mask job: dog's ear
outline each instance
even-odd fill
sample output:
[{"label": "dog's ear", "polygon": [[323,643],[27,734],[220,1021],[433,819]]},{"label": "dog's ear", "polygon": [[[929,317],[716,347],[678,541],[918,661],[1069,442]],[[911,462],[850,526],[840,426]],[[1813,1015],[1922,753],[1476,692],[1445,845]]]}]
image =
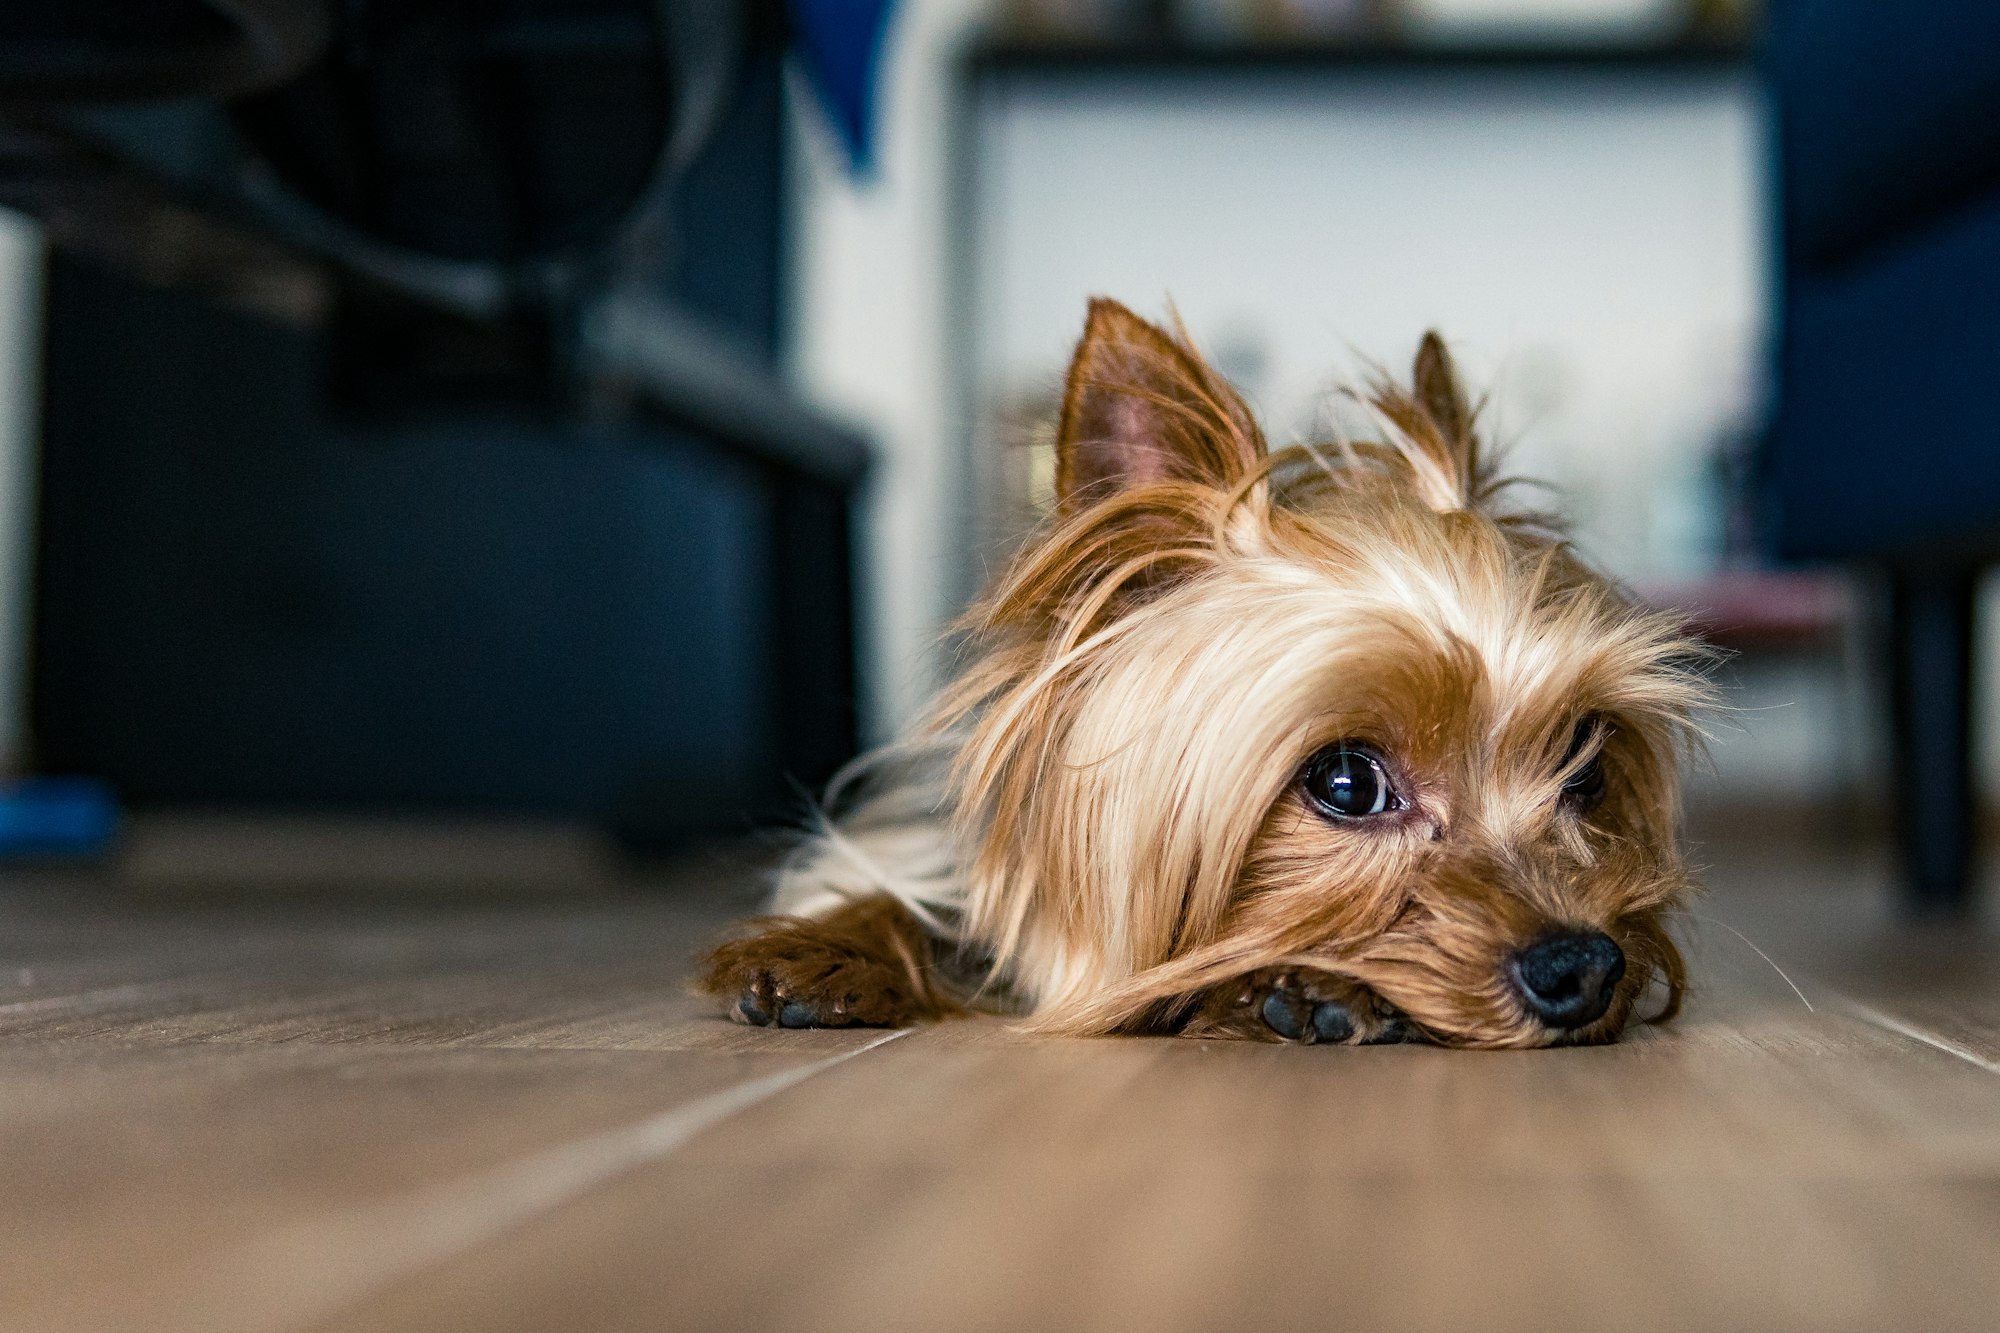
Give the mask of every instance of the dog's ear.
[{"label": "dog's ear", "polygon": [[1057,440],[1057,494],[1062,508],[1072,512],[1136,486],[1175,481],[1225,488],[1233,485],[1260,462],[1265,447],[1249,411],[1234,390],[1195,353],[1180,329],[1170,335],[1113,300],[1094,298],[1068,374]]},{"label": "dog's ear", "polygon": [[1469,448],[1473,437],[1473,414],[1446,346],[1434,329],[1424,334],[1414,360],[1413,385],[1417,400],[1445,439],[1462,448]]},{"label": "dog's ear", "polygon": [[1489,496],[1489,479],[1483,470],[1475,424],[1476,409],[1469,404],[1443,341],[1434,331],[1425,333],[1415,358],[1410,391],[1380,381],[1368,399],[1394,429],[1389,441],[1408,465],[1410,480],[1425,503],[1440,511],[1475,508]]}]

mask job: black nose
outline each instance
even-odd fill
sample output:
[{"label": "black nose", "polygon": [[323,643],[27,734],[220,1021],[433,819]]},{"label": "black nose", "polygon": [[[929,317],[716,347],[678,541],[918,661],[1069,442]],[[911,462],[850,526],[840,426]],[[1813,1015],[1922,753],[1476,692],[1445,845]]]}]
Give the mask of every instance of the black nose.
[{"label": "black nose", "polygon": [[1513,979],[1529,1009],[1543,1022],[1557,1029],[1576,1029],[1595,1021],[1605,1013],[1626,967],[1624,956],[1617,944],[1602,932],[1571,932],[1549,936],[1518,952],[1512,960]]}]

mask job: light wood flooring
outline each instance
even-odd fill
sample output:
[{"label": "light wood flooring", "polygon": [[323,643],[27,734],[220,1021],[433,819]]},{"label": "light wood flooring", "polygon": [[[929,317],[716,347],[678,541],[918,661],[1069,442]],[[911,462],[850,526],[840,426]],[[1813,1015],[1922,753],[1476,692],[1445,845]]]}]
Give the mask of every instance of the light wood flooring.
[{"label": "light wood flooring", "polygon": [[1604,1049],[1517,1053],[1287,1048],[1171,1040],[1036,1041],[983,1021],[899,1034],[752,1030],[725,1023],[680,993],[695,947],[753,894],[741,867],[701,865],[645,890],[489,893],[463,884],[419,902],[300,889],[200,894],[204,878],[38,876],[0,890],[0,1327],[24,1330],[869,1330],[1869,1330],[2000,1330],[2000,943],[1991,932],[1911,933],[1888,919],[1873,862],[1829,849],[1775,844],[1718,849],[1694,944],[1699,990],[1684,1021]]}]

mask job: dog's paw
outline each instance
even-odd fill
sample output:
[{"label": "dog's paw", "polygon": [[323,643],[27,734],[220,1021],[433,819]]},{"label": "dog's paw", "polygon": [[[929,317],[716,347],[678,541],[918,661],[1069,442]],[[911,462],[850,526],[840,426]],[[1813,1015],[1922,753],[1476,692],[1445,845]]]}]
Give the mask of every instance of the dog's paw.
[{"label": "dog's paw", "polygon": [[868,1025],[854,1009],[853,1003],[858,997],[825,993],[821,987],[795,988],[770,971],[760,971],[743,979],[738,997],[728,1015],[737,1022],[758,1026],[776,1026],[796,1029]]},{"label": "dog's paw", "polygon": [[817,938],[808,930],[784,930],[723,945],[712,954],[698,988],[725,1001],[729,1018],[744,1024],[790,1028],[893,1027],[936,1016],[936,1006],[914,990],[906,970],[897,964],[863,956],[835,941]]},{"label": "dog's paw", "polygon": [[1252,973],[1212,992],[1185,1030],[1188,1035],[1311,1044],[1362,1045],[1389,1044],[1410,1040],[1415,1035],[1402,1015],[1361,984],[1317,969],[1275,968]]},{"label": "dog's paw", "polygon": [[875,967],[796,967],[788,960],[771,960],[761,966],[745,967],[732,989],[737,993],[729,1017],[750,1025],[804,1028],[899,1026],[916,1018],[916,1007]]}]

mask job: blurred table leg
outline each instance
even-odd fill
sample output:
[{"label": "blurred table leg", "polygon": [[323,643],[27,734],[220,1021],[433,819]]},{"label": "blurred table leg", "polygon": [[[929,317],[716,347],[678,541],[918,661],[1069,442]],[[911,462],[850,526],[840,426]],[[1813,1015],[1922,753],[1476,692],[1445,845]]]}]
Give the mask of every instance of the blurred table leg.
[{"label": "blurred table leg", "polygon": [[1971,695],[1976,569],[1956,568],[1893,571],[1890,577],[1888,672],[1895,763],[1890,778],[1897,790],[1899,847],[1904,871],[1905,908],[1915,917],[1961,917],[1970,912],[1975,813],[1970,755]]}]

